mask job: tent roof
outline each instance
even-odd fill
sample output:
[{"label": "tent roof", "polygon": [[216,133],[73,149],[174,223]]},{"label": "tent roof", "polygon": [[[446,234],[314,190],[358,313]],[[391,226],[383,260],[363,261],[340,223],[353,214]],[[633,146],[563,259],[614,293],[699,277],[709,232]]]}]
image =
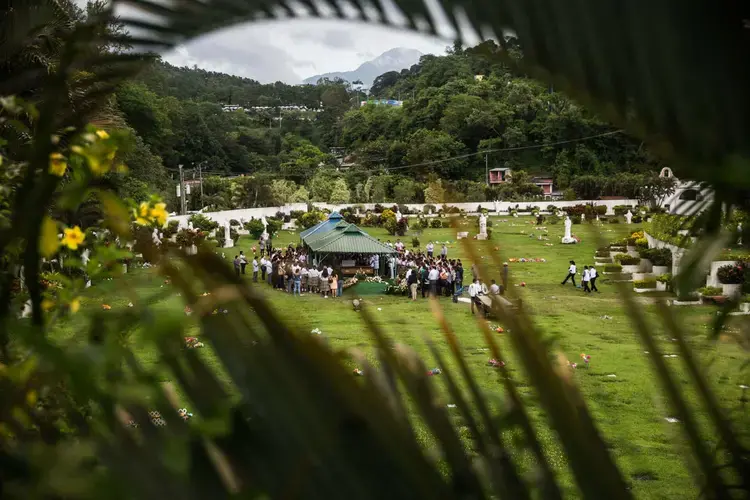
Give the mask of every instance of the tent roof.
[{"label": "tent roof", "polygon": [[304,240],[308,236],[315,233],[324,233],[329,231],[335,227],[340,221],[343,221],[343,216],[337,212],[332,212],[327,219],[305,230],[300,233],[300,237]]},{"label": "tent roof", "polygon": [[377,254],[395,253],[394,249],[380,242],[363,231],[354,224],[349,224],[344,227],[337,227],[335,231],[331,231],[323,237],[307,242],[313,251],[327,253],[354,253]]},{"label": "tent roof", "polygon": [[315,242],[324,239],[331,237],[336,234],[343,230],[350,225],[347,221],[341,220],[336,224],[332,227],[328,228],[324,228],[314,233],[308,235],[302,238],[304,243],[310,246]]}]

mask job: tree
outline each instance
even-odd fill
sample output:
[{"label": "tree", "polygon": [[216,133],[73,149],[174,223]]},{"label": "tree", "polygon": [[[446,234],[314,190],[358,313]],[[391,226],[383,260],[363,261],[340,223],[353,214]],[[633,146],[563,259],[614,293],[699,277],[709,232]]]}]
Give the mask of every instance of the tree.
[{"label": "tree", "polygon": [[295,182],[287,180],[273,180],[270,189],[274,205],[282,205],[292,203],[308,202],[309,197],[307,189],[303,186],[298,186]]},{"label": "tree", "polygon": [[465,152],[463,144],[453,138],[445,132],[433,131],[421,129],[415,132],[409,137],[406,161],[410,164],[415,165],[414,171],[423,173],[432,172],[442,177],[453,178],[462,174],[468,162],[460,156]]},{"label": "tree", "polygon": [[350,192],[346,182],[344,178],[339,178],[334,181],[329,197],[328,202],[332,204],[339,204],[348,203],[350,200]]},{"label": "tree", "polygon": [[424,191],[425,203],[431,204],[444,203],[445,201],[445,190],[443,187],[441,179],[437,179],[428,183],[428,187]]}]

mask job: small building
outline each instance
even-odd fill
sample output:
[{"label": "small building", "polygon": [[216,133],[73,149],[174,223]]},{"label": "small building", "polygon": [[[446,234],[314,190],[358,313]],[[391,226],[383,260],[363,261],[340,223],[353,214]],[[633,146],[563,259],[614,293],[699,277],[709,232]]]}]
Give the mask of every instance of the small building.
[{"label": "small building", "polygon": [[531,179],[531,183],[541,188],[544,196],[547,197],[551,197],[553,193],[553,179],[549,177],[535,177]]},{"label": "small building", "polygon": [[495,168],[490,170],[489,171],[489,184],[500,184],[511,181],[511,168]]},{"label": "small building", "polygon": [[357,274],[373,274],[369,259],[373,255],[378,255],[381,274],[386,268],[386,256],[396,253],[394,249],[382,243],[365,232],[354,224],[347,223],[339,213],[335,212],[330,214],[328,219],[300,233],[303,245],[307,248],[311,257],[318,265],[322,263],[330,264],[340,272],[342,276],[353,276]]}]

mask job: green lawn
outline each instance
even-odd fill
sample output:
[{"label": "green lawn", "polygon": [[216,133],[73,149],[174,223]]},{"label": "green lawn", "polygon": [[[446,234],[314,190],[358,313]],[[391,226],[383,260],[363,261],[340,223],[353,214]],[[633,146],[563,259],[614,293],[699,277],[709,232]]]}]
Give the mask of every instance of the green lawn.
[{"label": "green lawn", "polygon": [[[549,234],[535,230],[530,218],[493,218],[492,252],[496,246],[503,258],[545,258],[546,263],[510,263],[514,283],[527,282],[527,287],[517,289],[540,329],[552,342],[553,348],[571,361],[578,362],[582,352],[592,355],[590,367],[572,372],[616,458],[639,498],[685,498],[697,495],[693,477],[681,452],[679,423],[668,423],[665,403],[647,359],[612,285],[607,285],[605,275],[599,279],[600,294],[587,295],[570,285],[560,286],[571,258],[580,266],[592,263],[596,246],[591,226],[574,226],[572,231],[583,239],[578,245],[560,245],[563,224],[548,226]],[[290,324],[297,324],[304,332],[319,327],[334,349],[358,348],[374,361],[373,341],[364,331],[349,301],[309,295],[297,298],[258,284]],[[740,368],[746,358],[741,349],[725,337],[716,344],[709,343],[706,326],[716,312],[707,307],[679,309],[679,317],[691,335],[690,343],[704,361],[713,360],[709,374],[724,408],[735,410],[740,407],[741,385],[748,382]],[[366,297],[381,325],[396,341],[410,346],[422,356],[430,367],[435,366],[422,339],[423,333],[432,337],[439,348],[447,354],[447,347],[425,301],[412,302],[403,297],[372,295]],[[134,296],[147,301],[158,310],[181,310],[185,305],[152,270],[136,270],[121,279],[95,284],[84,299],[83,308],[100,308],[104,301],[114,309],[126,307]],[[458,335],[470,366],[494,408],[501,408],[503,399],[495,370],[487,366],[489,356],[466,303],[453,304],[449,299],[441,299],[446,315]],[[535,420],[540,422],[545,416],[535,403],[536,399],[512,353],[508,352],[507,364]],[[427,229],[418,235],[423,246],[429,241],[451,241],[448,256],[462,258],[468,273],[469,265],[452,229]],[[565,483],[571,485],[555,436],[540,424],[539,433]],[[169,375],[160,371],[156,354],[136,332],[129,337],[138,356],[165,380]],[[60,340],[79,341],[79,332],[85,331],[85,315],[79,314],[59,327]],[[638,229],[637,225],[609,224],[600,228],[605,239],[616,240]],[[238,249],[224,249],[228,260],[241,248],[248,254],[255,241],[242,237]],[[274,241],[275,246],[298,241],[297,233],[284,231]],[[365,228],[375,238],[396,240],[381,229]],[[646,298],[641,298],[652,322],[658,318]],[[669,338],[662,336],[664,352],[672,352]],[[213,364],[217,362],[206,348],[201,352]],[[501,346],[509,352],[509,342],[499,334]],[[401,239],[410,247],[413,233]],[[345,294],[344,300],[356,293],[356,286]],[[537,235],[549,236],[549,241],[538,241]],[[669,362],[679,366],[680,358],[670,358]],[[689,380],[679,371],[681,384]],[[197,334],[197,327],[187,333]],[[423,434],[427,446],[430,438]],[[125,295],[126,287],[133,295]]]}]

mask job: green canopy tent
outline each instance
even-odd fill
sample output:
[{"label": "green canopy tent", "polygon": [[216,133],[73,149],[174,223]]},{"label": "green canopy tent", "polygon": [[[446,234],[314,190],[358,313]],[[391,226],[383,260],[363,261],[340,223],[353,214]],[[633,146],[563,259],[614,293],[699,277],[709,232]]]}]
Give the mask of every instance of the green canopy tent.
[{"label": "green canopy tent", "polygon": [[342,275],[351,275],[361,272],[369,272],[369,259],[372,254],[381,256],[379,273],[383,273],[386,263],[384,256],[395,254],[395,250],[372,237],[355,225],[340,221],[325,232],[319,231],[302,236],[303,245],[307,248],[313,261],[319,264],[326,262],[340,268]]}]

